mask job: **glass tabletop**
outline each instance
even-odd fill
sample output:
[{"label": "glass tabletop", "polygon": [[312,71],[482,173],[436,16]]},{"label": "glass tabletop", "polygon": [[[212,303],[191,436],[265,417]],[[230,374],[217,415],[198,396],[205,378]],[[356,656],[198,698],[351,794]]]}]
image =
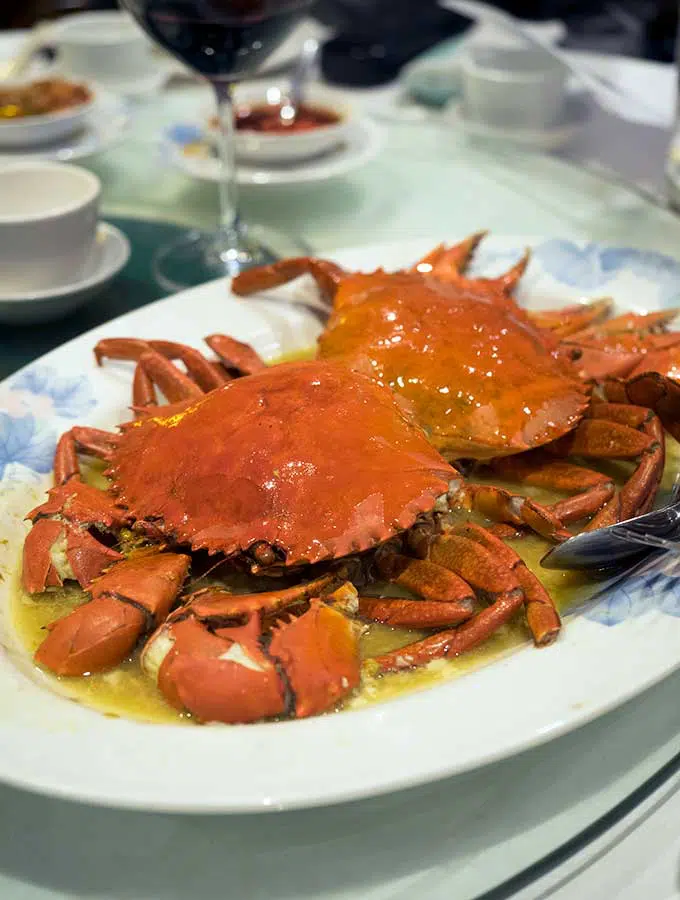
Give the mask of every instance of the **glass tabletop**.
[{"label": "glass tabletop", "polygon": [[[680,766],[679,673],[609,715],[543,747],[457,778],[380,798],[330,808],[285,814],[198,818],[101,810],[44,798],[0,786],[0,895],[10,900],[80,897],[143,899],[230,896],[284,900],[298,898],[382,900],[411,897],[501,900],[602,833]],[[307,185],[244,188],[245,218],[294,233],[320,255],[339,247],[414,237],[449,240],[483,228],[510,235],[582,237],[652,249],[680,257],[680,220],[619,187],[547,157],[522,155],[506,148],[469,144],[453,131],[436,124],[391,124],[385,148],[375,161],[340,178]],[[63,322],[44,329],[3,329],[0,335],[1,375],[107,318],[162,295],[151,279],[149,261],[153,248],[175,232],[171,223],[209,228],[218,215],[214,185],[193,180],[171,167],[159,136],[172,125],[199,119],[207,107],[208,93],[194,86],[167,91],[134,108],[132,130],[124,143],[81,163],[101,176],[105,217],[121,226],[131,239],[134,253],[125,271],[99,300]],[[238,777],[226,760],[222,778]],[[498,715],[513,715],[507,704]],[[372,752],[360,745],[351,752]],[[352,97],[359,109],[365,99]]]}]

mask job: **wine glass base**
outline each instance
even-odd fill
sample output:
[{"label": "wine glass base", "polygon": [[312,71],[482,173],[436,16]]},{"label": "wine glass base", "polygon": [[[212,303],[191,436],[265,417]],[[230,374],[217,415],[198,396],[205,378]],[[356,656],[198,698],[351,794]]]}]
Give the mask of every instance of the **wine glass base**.
[{"label": "wine glass base", "polygon": [[261,226],[250,226],[226,237],[219,234],[209,234],[196,230],[189,231],[180,237],[159,249],[152,260],[152,269],[155,280],[165,291],[174,292],[199,285],[208,281],[222,277],[233,277],[240,272],[252,267],[269,264],[288,256],[309,255],[311,249],[302,241]]}]

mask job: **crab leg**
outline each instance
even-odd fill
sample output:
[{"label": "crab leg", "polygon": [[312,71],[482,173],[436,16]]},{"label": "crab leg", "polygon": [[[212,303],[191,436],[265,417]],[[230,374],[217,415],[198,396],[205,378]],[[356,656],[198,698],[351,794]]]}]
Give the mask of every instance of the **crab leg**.
[{"label": "crab leg", "polygon": [[605,395],[610,401],[637,404],[654,410],[668,431],[676,440],[680,440],[680,384],[675,380],[657,372],[651,371],[638,375],[626,382],[609,379],[601,386]]},{"label": "crab leg", "polygon": [[184,609],[204,621],[209,621],[214,624],[235,618],[250,617],[253,613],[273,614],[314,597],[321,597],[330,592],[340,582],[337,575],[328,574],[308,583],[277,591],[241,595],[230,593],[224,590],[211,588],[203,589],[188,596]]},{"label": "crab leg", "polygon": [[415,628],[441,628],[459,624],[472,616],[474,609],[471,601],[444,602],[436,601],[412,600],[397,598],[379,598],[360,596],[358,602],[358,615],[364,619],[394,627]]},{"label": "crab leg", "polygon": [[91,600],[49,626],[49,633],[35,654],[36,661],[59,675],[79,675],[102,670],[118,664],[130,653],[142,633],[165,619],[185,579],[190,561],[187,555],[154,553],[131,557],[115,565],[90,586]]},{"label": "crab leg", "polygon": [[452,481],[449,487],[449,501],[452,507],[459,506],[468,510],[473,509],[495,522],[503,522],[518,526],[526,526],[547,539],[560,542],[571,536],[557,517],[550,509],[530,499],[495,486],[465,483],[462,479],[458,482]]},{"label": "crab leg", "polygon": [[205,338],[206,343],[216,353],[225,369],[229,372],[239,376],[253,374],[264,369],[268,366],[250,345],[239,341],[229,336],[221,334],[214,334]]},{"label": "crab leg", "polygon": [[600,321],[606,317],[610,310],[613,302],[611,298],[602,298],[585,303],[579,303],[559,309],[553,310],[528,309],[527,314],[532,322],[540,328],[552,331],[556,335],[563,338],[581,331],[586,327]]},{"label": "crab leg", "polygon": [[376,554],[376,567],[380,575],[392,583],[399,585],[411,591],[423,599],[438,602],[460,603],[469,605],[474,599],[474,595],[469,585],[453,572],[426,559],[414,559],[386,549]]},{"label": "crab leg", "polygon": [[488,232],[482,231],[469,236],[459,243],[448,248],[442,245],[430,254],[422,259],[407,271],[418,272],[422,274],[432,273],[437,278],[444,279],[451,273],[458,275],[462,274],[468,266],[477,247]]},{"label": "crab leg", "polygon": [[540,647],[549,645],[556,639],[561,627],[560,617],[550,596],[539,580],[512,548],[480,526],[473,523],[467,523],[457,529],[456,533],[475,541],[493,554],[496,559],[501,561],[516,577],[523,591],[527,622],[536,646]]},{"label": "crab leg", "polygon": [[[639,462],[634,472],[622,488],[589,524],[586,530],[590,530],[630,518],[637,513],[648,508],[656,495],[663,473],[665,461],[665,438],[660,419],[649,409],[643,408],[621,406],[617,409],[626,411],[632,420],[637,417],[645,414],[645,419],[640,426],[642,434],[649,440],[639,455]],[[611,404],[601,404],[606,408]]]},{"label": "crab leg", "polygon": [[109,566],[122,558],[121,554],[102,543],[90,532],[91,527],[108,532],[123,526],[124,516],[109,496],[82,481],[79,474],[78,450],[106,459],[115,444],[116,436],[97,429],[75,428],[62,435],[56,447],[54,474],[55,486],[50,490],[46,501],[28,513],[27,518],[34,523],[24,542],[23,553],[22,582],[24,589],[30,593],[43,592],[46,588],[59,586],[67,579],[75,579],[85,588]]},{"label": "crab leg", "polygon": [[117,438],[115,434],[98,429],[76,426],[62,435],[57,444],[54,461],[54,480],[56,484],[63,484],[72,478],[79,477],[78,453],[85,453],[106,460],[115,446]]},{"label": "crab leg", "polygon": [[516,456],[494,460],[490,465],[491,470],[502,478],[524,484],[570,493],[578,492],[575,495],[550,506],[551,513],[564,525],[580,520],[597,512],[615,493],[614,481],[606,475],[566,461],[551,459],[539,451],[535,451]]},{"label": "crab leg", "polygon": [[232,280],[231,287],[232,292],[240,296],[245,296],[271,289],[287,283],[305,274],[312,275],[326,304],[331,308],[336,289],[347,273],[339,266],[331,261],[310,257],[296,257],[278,261],[270,265],[248,269],[238,275]]},{"label": "crab leg", "polygon": [[376,657],[373,661],[379,672],[397,671],[426,664],[432,660],[456,656],[480,644],[505,623],[521,608],[524,601],[524,593],[515,573],[476,540],[457,534],[450,534],[442,537],[433,544],[430,553],[431,560],[454,571],[470,584],[473,589],[488,595],[492,600],[491,604],[457,628],[443,631],[402,648]]},{"label": "crab leg", "polygon": [[626,313],[611,319],[591,325],[572,334],[574,340],[579,341],[629,333],[633,333],[637,335],[649,335],[661,331],[679,315],[680,309],[675,308],[642,314]]}]

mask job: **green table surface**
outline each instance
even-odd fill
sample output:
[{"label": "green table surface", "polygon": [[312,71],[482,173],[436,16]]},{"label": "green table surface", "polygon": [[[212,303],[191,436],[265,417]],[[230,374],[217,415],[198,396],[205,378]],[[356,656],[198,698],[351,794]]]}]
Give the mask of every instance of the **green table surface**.
[{"label": "green table surface", "polygon": [[123,271],[99,294],[89,303],[63,319],[39,325],[21,326],[2,326],[0,333],[0,380],[29,362],[82,333],[102,323],[163,296],[165,292],[155,283],[151,269],[151,259],[155,250],[184,230],[183,226],[140,219],[108,217],[108,221],[120,228],[131,242],[131,256]]}]

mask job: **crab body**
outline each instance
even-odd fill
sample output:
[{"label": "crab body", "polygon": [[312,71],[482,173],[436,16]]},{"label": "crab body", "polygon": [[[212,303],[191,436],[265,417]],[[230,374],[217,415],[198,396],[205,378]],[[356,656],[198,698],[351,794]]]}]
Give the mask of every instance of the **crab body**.
[{"label": "crab body", "polygon": [[[653,380],[639,375],[643,351],[667,369],[678,342],[674,337],[649,333],[663,327],[673,313],[622,316],[604,323],[612,302],[601,300],[556,311],[527,311],[516,303],[512,294],[527,265],[528,253],[504,275],[493,279],[467,277],[464,271],[482,235],[475,235],[448,249],[440,245],[411,268],[397,272],[349,273],[323,260],[296,258],[243,273],[231,284],[234,293],[246,295],[281,284],[305,273],[314,276],[329,316],[319,340],[319,356],[344,361],[349,367],[369,363],[376,377],[410,401],[430,440],[447,459],[488,463],[507,478],[526,482],[529,470],[539,468],[542,486],[577,494],[551,509],[564,525],[593,516],[588,528],[610,523],[625,512],[631,515],[653,501],[664,466],[663,436],[656,424],[643,425],[635,405],[660,411],[669,430],[677,433],[680,391],[669,378]],[[600,458],[604,456],[638,460],[633,485],[621,501],[611,480],[573,462],[555,466],[555,458],[570,456]],[[591,403],[593,376],[607,380],[597,399],[612,399],[632,409],[613,411],[611,404]],[[605,377],[633,372],[638,376],[622,386]],[[499,461],[528,453],[526,464],[498,466]],[[509,514],[504,521],[517,526]]]}]

